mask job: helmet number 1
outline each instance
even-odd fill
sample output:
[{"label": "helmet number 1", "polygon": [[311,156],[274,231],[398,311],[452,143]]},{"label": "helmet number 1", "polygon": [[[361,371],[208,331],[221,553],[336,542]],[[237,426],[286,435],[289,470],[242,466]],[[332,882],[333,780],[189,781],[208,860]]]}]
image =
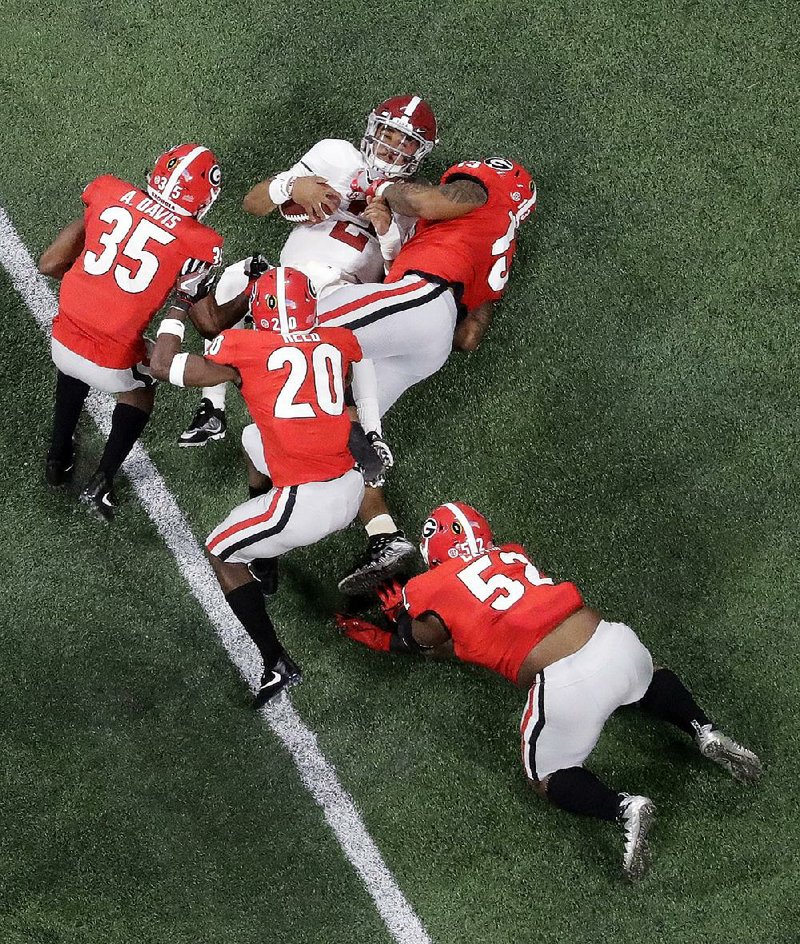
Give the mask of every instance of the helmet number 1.
[{"label": "helmet number 1", "polygon": [[[133,215],[123,207],[111,206],[104,209],[99,216],[100,221],[112,224],[112,229],[99,235],[98,240],[103,249],[99,254],[90,250],[85,251],[83,262],[84,270],[91,275],[103,276],[113,268],[115,282],[125,293],[138,294],[147,289],[157,274],[159,266],[159,258],[145,247],[151,241],[165,246],[175,240],[175,235],[167,232],[147,219],[141,219],[135,227]],[[127,239],[125,246],[121,249],[122,243]]]}]

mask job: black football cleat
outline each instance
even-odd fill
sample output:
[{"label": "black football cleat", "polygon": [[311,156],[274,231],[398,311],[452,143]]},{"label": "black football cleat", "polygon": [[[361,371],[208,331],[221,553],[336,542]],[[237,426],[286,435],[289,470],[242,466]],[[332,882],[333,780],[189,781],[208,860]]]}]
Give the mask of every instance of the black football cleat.
[{"label": "black football cleat", "polygon": [[117,506],[111,487],[104,473],[98,471],[90,480],[80,494],[79,500],[88,507],[92,514],[105,521],[109,522],[113,520]]},{"label": "black football cleat", "polygon": [[278,696],[286,689],[299,683],[302,679],[301,669],[284,651],[282,655],[271,669],[265,669],[260,682],[260,686],[255,695],[253,702],[253,708],[257,710],[266,705],[274,704]]},{"label": "black football cleat", "polygon": [[278,560],[275,558],[257,558],[249,563],[248,567],[252,576],[259,584],[263,595],[268,597],[273,595],[277,592],[278,586]]},{"label": "black football cleat", "polygon": [[369,538],[366,554],[351,573],[342,579],[338,584],[339,591],[347,595],[363,594],[374,590],[377,586],[403,569],[404,565],[417,554],[415,546],[405,537],[401,530],[392,533],[375,535]]},{"label": "black football cleat", "polygon": [[48,458],[46,462],[45,475],[47,484],[52,487],[59,487],[63,485],[68,484],[72,481],[75,466],[74,460],[64,461]]},{"label": "black football cleat", "polygon": [[204,446],[211,440],[220,440],[225,437],[227,424],[225,410],[215,408],[208,398],[202,398],[195,414],[187,427],[179,438],[179,445],[183,447]]}]

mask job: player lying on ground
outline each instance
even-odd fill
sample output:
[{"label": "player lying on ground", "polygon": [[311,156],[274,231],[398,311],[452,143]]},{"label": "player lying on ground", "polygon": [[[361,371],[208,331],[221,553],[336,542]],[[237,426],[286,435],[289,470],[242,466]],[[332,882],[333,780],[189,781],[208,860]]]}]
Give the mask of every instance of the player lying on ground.
[{"label": "player lying on ground", "polygon": [[[244,198],[243,209],[257,216],[267,216],[276,209],[294,225],[281,251],[280,264],[300,269],[310,276],[322,298],[341,285],[380,282],[414,220],[392,214],[382,201],[367,209],[363,191],[373,179],[408,178],[414,175],[437,141],[437,123],[431,108],[417,96],[396,96],[375,107],[370,114],[360,149],[342,139],[324,139],[313,146],[290,169],[256,184]],[[225,407],[227,386],[223,384],[202,389],[200,405],[179,440],[181,447],[201,446],[224,437],[227,426]],[[220,305],[230,301],[246,289],[248,278],[245,259],[225,268],[214,293]]]},{"label": "player lying on ground", "polygon": [[[362,425],[387,466],[393,459],[382,437],[381,418],[407,389],[440,369],[452,349],[476,350],[491,322],[493,302],[502,296],[515,252],[517,230],[532,212],[536,201],[535,186],[525,168],[501,157],[480,161],[464,161],[445,172],[439,187],[382,182],[374,193],[395,212],[419,218],[414,235],[403,246],[390,269],[385,283],[344,286],[320,301],[320,324],[350,327],[358,339],[365,357],[354,373],[353,389]],[[345,593],[363,593],[398,571],[417,551],[397,527],[386,504],[381,487],[369,488],[359,514],[369,536],[366,557],[338,586]],[[241,319],[247,307],[244,294],[224,303],[207,296],[193,310],[193,322],[206,338]]]},{"label": "player lying on ground", "polygon": [[420,550],[430,569],[401,587],[396,582],[381,589],[381,600],[393,630],[387,631],[360,619],[337,617],[345,635],[372,648],[399,653],[447,655],[491,669],[529,693],[521,722],[522,758],[526,776],[542,797],[567,811],[619,823],[624,829],[623,875],[631,881],[641,879],[648,867],[650,855],[648,836],[656,808],[649,797],[616,792],[583,766],[593,749],[608,717],[619,706],[633,704],[693,736],[701,754],[725,768],[737,780],[754,783],[763,771],[758,757],[720,732],[672,670],[654,665],[650,654],[630,626],[609,622],[584,605],[580,592],[572,582],[557,583],[540,573],[520,544],[495,545],[488,523],[475,509],[459,502],[437,507],[423,526]]},{"label": "player lying on ground", "polygon": [[[402,246],[389,271],[384,285],[346,286],[324,299],[320,305],[320,323],[351,327],[375,370],[371,378],[367,363],[354,379],[354,392],[369,436],[383,442],[381,419],[404,392],[442,367],[452,349],[476,351],[490,325],[494,303],[504,294],[515,252],[518,229],[534,209],[537,193],[530,175],[521,165],[502,157],[481,161],[464,161],[446,170],[438,187],[406,183],[383,183],[374,188],[375,195],[397,214],[419,218],[413,236]],[[368,536],[367,552],[352,572],[339,582],[340,591],[350,594],[366,592],[397,571],[417,552],[394,522],[380,487],[368,488],[360,515]]]},{"label": "player lying on ground", "polygon": [[[251,315],[257,330],[230,329],[217,337],[204,357],[179,352],[189,305],[180,303],[161,324],[151,360],[153,375],[181,387],[200,387],[227,381],[238,385],[254,422],[243,431],[242,441],[248,460],[250,499],[234,509],[206,540],[206,552],[230,607],[256,645],[263,659],[263,674],[254,704],[257,708],[275,698],[284,688],[300,680],[300,670],[280,643],[265,606],[262,588],[273,593],[277,585],[276,559],[288,550],[312,544],[345,527],[354,519],[363,496],[363,480],[348,449],[350,422],[343,397],[349,366],[363,356],[355,336],[346,329],[317,327],[316,298],[307,276],[290,268],[275,268],[256,279],[249,294]],[[263,583],[254,579],[249,565],[258,562]]]},{"label": "player lying on ground", "polygon": [[154,406],[155,385],[149,371],[144,333],[156,312],[163,306],[180,272],[183,276],[180,292],[190,301],[198,297],[196,290],[211,266],[221,262],[222,238],[200,221],[220,193],[220,170],[213,153],[200,145],[188,144],[173,148],[161,156],[148,176],[146,191],[109,174],[96,178],[83,190],[84,215],[67,226],[41,256],[39,271],[61,281],[58,312],[52,327],[52,358],[58,370],[52,435],[46,463],[46,481],[55,487],[70,481],[74,470],[73,436],[90,387],[118,395],[110,433],[97,470],[81,494],[81,500],[106,520],[112,519],[115,505],[112,489],[114,476],[144,429]]}]

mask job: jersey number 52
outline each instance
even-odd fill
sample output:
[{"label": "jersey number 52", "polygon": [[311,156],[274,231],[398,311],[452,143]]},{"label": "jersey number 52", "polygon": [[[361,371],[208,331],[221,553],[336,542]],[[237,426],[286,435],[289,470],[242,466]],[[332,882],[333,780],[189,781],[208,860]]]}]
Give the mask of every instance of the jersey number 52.
[{"label": "jersey number 52", "polygon": [[[482,555],[456,574],[458,578],[479,601],[486,602],[497,592],[501,592],[490,603],[491,608],[498,611],[506,611],[521,599],[526,589],[526,584],[503,573],[496,573],[485,579],[482,574],[493,565],[490,555]],[[500,552],[499,557],[501,562],[505,564],[521,563],[525,565],[524,576],[526,583],[532,586],[553,585],[553,579],[541,576],[537,569],[524,555],[517,552]]]}]

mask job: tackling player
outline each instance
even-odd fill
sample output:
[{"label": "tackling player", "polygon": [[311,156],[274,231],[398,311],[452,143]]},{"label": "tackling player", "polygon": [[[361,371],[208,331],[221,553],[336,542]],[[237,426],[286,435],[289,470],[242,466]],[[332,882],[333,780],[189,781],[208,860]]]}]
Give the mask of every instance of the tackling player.
[{"label": "tackling player", "polygon": [[148,177],[146,191],[109,174],[98,177],[81,194],[86,208],[83,216],[67,226],[41,256],[38,270],[61,281],[58,312],[52,328],[52,357],[57,369],[53,428],[46,466],[47,483],[56,487],[71,480],[74,468],[73,437],[90,387],[118,395],[109,436],[97,470],[80,495],[82,501],[106,520],[113,518],[115,503],[112,490],[113,478],[144,429],[153,408],[155,388],[147,363],[148,355],[144,333],[155,313],[161,308],[180,274],[179,292],[190,302],[201,296],[210,268],[221,261],[222,237],[200,222],[220,193],[221,171],[213,152],[198,144],[183,144],[160,155]]},{"label": "tackling player", "polygon": [[[413,236],[402,246],[383,285],[346,286],[320,302],[320,323],[351,327],[375,370],[371,374],[366,361],[354,381],[354,391],[368,436],[385,452],[388,466],[393,461],[383,440],[380,419],[406,389],[431,375],[444,364],[452,348],[472,352],[479,346],[491,321],[494,303],[504,294],[515,252],[518,229],[536,206],[536,189],[529,173],[520,164],[503,158],[463,161],[444,172],[439,188],[410,183],[381,182],[371,188],[379,202],[385,202],[394,213],[419,218]],[[369,487],[360,514],[369,539],[366,554],[353,571],[338,584],[341,591],[351,594],[366,592],[397,571],[416,550],[396,526],[379,487]]]},{"label": "tackling player", "polygon": [[[390,212],[386,202],[378,201],[368,208],[363,194],[373,179],[409,179],[437,142],[437,121],[429,105],[418,96],[404,95],[391,98],[373,108],[359,149],[342,139],[324,139],[313,146],[290,168],[255,185],[243,199],[245,212],[264,217],[277,210],[294,225],[282,249],[279,264],[298,268],[312,278],[321,297],[344,285],[382,281],[389,264],[395,257],[413,221]],[[226,429],[226,384],[203,389],[200,404],[178,443],[183,447],[204,446],[207,442],[224,438]],[[214,293],[218,302],[223,305],[245,290],[247,282],[246,259],[227,267]]]},{"label": "tackling player", "polygon": [[298,270],[280,267],[259,276],[249,292],[250,312],[257,330],[230,329],[217,336],[204,357],[179,352],[189,305],[180,301],[161,324],[151,361],[153,375],[176,385],[198,387],[225,382],[238,385],[254,422],[243,431],[242,441],[248,457],[250,500],[236,507],[208,537],[205,550],[230,607],[256,645],[263,659],[263,675],[253,706],[258,708],[301,679],[300,670],[281,645],[266,610],[261,582],[254,579],[250,565],[257,562],[264,580],[276,587],[276,558],[289,550],[314,543],[348,525],[355,518],[364,493],[363,479],[348,448],[350,421],[345,404],[344,389],[350,365],[363,356],[357,340],[350,330],[317,326],[316,294],[309,280]]},{"label": "tackling player", "polygon": [[615,792],[583,766],[593,749],[608,717],[619,706],[633,704],[693,736],[701,754],[724,767],[736,779],[747,783],[756,781],[763,771],[758,757],[719,731],[671,669],[653,666],[652,656],[629,626],[607,621],[585,605],[575,584],[554,581],[540,572],[519,544],[496,545],[486,519],[464,503],[448,503],[435,509],[423,526],[420,550],[430,569],[401,587],[395,583],[380,591],[384,611],[394,625],[391,633],[357,618],[337,618],[345,635],[374,649],[396,652],[447,655],[488,668],[529,692],[521,721],[522,759],[527,777],[540,795],[566,811],[619,823],[624,829],[623,875],[634,882],[644,876],[649,863],[648,834],[656,809],[649,797]]}]

